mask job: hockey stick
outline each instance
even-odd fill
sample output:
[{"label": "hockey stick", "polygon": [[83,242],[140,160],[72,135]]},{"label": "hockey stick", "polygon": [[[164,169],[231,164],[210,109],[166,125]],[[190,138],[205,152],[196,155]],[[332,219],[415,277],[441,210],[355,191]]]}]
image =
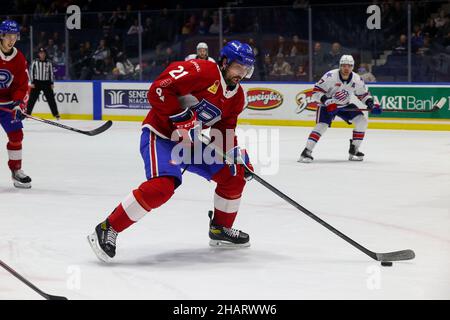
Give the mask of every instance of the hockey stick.
[{"label": "hockey stick", "polygon": [[[385,253],[378,253],[371,251],[347,236],[308,210],[282,192],[260,177],[250,169],[248,167],[245,163],[241,163],[244,167],[247,173],[251,174],[254,179],[296,208],[335,234],[372,258],[377,261],[386,262],[406,260],[412,260],[415,256],[414,250],[409,250],[411,249]],[[216,148],[215,150],[219,156],[227,160],[231,163],[234,161],[228,157],[220,150]],[[200,137],[201,141],[206,144],[210,144],[212,139],[202,134]]]},{"label": "hockey stick", "polygon": [[68,300],[66,297],[58,296],[51,295],[44,292],[38,288],[22,276],[19,274],[13,269],[7,265],[1,260],[0,261],[0,265],[14,276],[25,284],[37,293],[43,297],[47,300]]},{"label": "hockey stick", "polygon": [[[437,112],[445,105],[446,99],[447,98],[443,97],[429,110],[413,110],[393,109],[382,109],[383,112],[399,112],[418,113],[432,113]],[[370,109],[366,108],[359,108],[357,109],[344,109],[340,111],[370,111]]]},{"label": "hockey stick", "polygon": [[[34,116],[23,113],[24,116],[31,119],[51,125],[64,129],[90,136],[94,136],[99,134],[109,129],[112,126],[112,122],[113,121],[109,120],[99,127],[95,129],[86,131],[75,128],[55,122],[48,120],[35,117]],[[11,113],[14,112],[10,109],[0,107],[0,111],[2,111]]]}]

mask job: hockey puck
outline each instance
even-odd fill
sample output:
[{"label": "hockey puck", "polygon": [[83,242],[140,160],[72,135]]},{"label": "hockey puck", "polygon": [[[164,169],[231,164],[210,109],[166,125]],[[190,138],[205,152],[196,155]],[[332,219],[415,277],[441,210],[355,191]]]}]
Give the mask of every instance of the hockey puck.
[{"label": "hockey puck", "polygon": [[380,263],[382,264],[380,265],[387,267],[385,266],[391,267],[389,266],[393,266],[393,263],[391,262],[384,261]]}]

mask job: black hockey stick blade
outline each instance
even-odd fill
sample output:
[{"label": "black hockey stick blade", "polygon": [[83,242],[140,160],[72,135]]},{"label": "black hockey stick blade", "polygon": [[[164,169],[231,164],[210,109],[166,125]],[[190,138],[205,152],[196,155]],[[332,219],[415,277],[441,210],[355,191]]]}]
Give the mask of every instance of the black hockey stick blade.
[{"label": "black hockey stick blade", "polygon": [[47,300],[68,300],[66,297],[60,296],[51,295],[44,292],[38,288],[33,284],[22,276],[9,266],[7,264],[0,260],[0,264],[1,266],[15,277],[25,284],[30,288],[43,297]]},{"label": "black hockey stick blade", "polygon": [[95,129],[88,131],[83,131],[83,133],[90,136],[94,136],[99,134],[102,133],[107,130],[112,126],[113,122],[110,120],[109,120],[106,122],[101,126]]},{"label": "black hockey stick blade", "polygon": [[69,300],[65,297],[61,296],[48,295],[47,293],[46,298],[48,300]]},{"label": "black hockey stick blade", "polygon": [[378,261],[385,262],[400,261],[407,260],[411,260],[415,258],[415,254],[413,250],[407,249],[409,250],[404,250],[400,251],[385,253],[376,253],[376,260]]}]

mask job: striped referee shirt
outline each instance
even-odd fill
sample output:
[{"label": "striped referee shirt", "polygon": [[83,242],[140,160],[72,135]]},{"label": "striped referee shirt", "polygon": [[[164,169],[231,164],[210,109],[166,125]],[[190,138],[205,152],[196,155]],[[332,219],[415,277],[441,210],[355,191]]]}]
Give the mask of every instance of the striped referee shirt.
[{"label": "striped referee shirt", "polygon": [[52,85],[54,80],[53,68],[52,64],[47,58],[43,61],[39,59],[35,59],[32,64],[31,66],[30,73],[30,77],[31,83],[35,83],[35,81],[49,81]]}]

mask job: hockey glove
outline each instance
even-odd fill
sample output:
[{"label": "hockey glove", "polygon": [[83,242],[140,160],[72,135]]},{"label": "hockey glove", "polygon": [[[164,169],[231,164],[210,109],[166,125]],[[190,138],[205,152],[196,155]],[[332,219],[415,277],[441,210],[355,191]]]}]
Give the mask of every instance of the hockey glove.
[{"label": "hockey glove", "polygon": [[[224,162],[229,166],[230,172],[232,176],[237,176],[240,170],[244,170],[244,177],[247,181],[251,180],[253,177],[252,173],[255,170],[250,162],[249,157],[245,149],[241,149],[238,145],[230,150],[226,154],[228,158],[232,159],[232,162],[227,160]],[[247,167],[252,172],[247,172],[249,171],[244,169]]]},{"label": "hockey glove", "polygon": [[338,111],[338,105],[336,100],[334,99],[329,99],[325,101],[324,104],[327,110],[327,112],[333,115],[337,113]]},{"label": "hockey glove", "polygon": [[21,121],[25,118],[24,111],[25,106],[23,102],[19,100],[14,102],[8,107],[11,109],[12,109],[12,114],[13,122]]},{"label": "hockey glove", "polygon": [[201,133],[202,125],[201,127],[201,122],[197,121],[197,114],[189,109],[185,109],[184,111],[178,114],[173,115],[169,117],[174,125],[178,134],[183,140],[185,142],[193,143],[195,140],[199,140],[199,136]]},{"label": "hockey glove", "polygon": [[367,104],[368,109],[369,109],[371,114],[376,115],[378,115],[382,113],[382,109],[380,105],[372,102],[373,101],[368,101]]}]

